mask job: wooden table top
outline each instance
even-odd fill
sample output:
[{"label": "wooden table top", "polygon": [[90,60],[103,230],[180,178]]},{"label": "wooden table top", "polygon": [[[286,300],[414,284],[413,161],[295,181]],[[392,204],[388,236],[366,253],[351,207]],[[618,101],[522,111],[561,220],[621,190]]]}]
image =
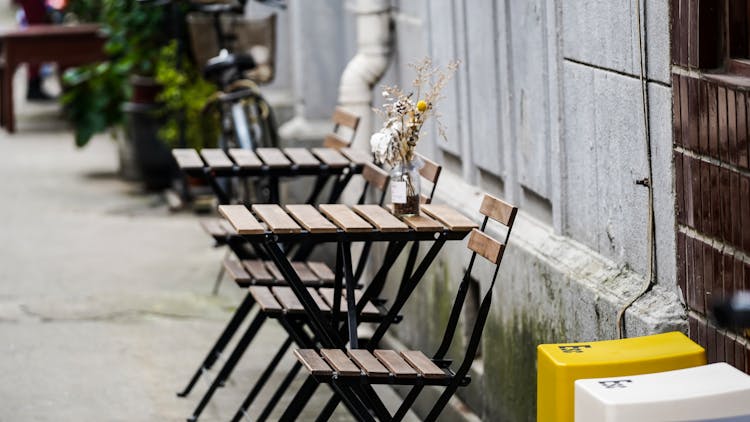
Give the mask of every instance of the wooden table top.
[{"label": "wooden table top", "polygon": [[274,204],[257,204],[249,208],[243,205],[219,205],[219,212],[229,222],[239,235],[247,237],[264,237],[270,235],[285,239],[295,236],[314,236],[321,241],[334,241],[344,239],[353,241],[372,240],[391,240],[410,233],[413,239],[434,239],[437,233],[447,234],[449,238],[461,239],[478,224],[456,210],[446,205],[422,205],[420,216],[398,217],[392,213],[392,207],[383,207],[376,205],[364,205],[322,204],[316,207],[306,204],[299,204],[282,206]]},{"label": "wooden table top", "polygon": [[360,170],[364,163],[372,161],[371,155],[362,151],[345,148],[338,149],[330,148],[259,148],[254,151],[239,149],[230,149],[227,153],[221,149],[209,148],[204,148],[200,152],[194,149],[178,148],[171,151],[181,170],[189,174],[208,170],[214,172],[218,175],[248,175],[270,173],[281,174],[314,174],[324,169],[340,173],[346,169]]}]

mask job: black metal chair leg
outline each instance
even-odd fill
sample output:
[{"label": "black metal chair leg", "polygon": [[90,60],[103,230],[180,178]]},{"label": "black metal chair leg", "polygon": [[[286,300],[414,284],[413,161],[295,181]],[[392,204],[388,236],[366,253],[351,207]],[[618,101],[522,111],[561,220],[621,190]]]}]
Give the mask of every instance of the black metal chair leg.
[{"label": "black metal chair leg", "polygon": [[[337,393],[354,417],[359,421],[375,422],[376,421],[365,404],[360,399],[358,396],[345,386],[341,385],[335,380],[331,383],[331,386]],[[391,418],[386,418],[381,420],[387,420]]]},{"label": "black metal chair leg", "polygon": [[275,407],[294,379],[301,369],[302,365],[296,361],[292,368],[279,386],[274,394],[267,404],[258,418],[258,422],[264,421],[268,418]]},{"label": "black metal chair leg", "polygon": [[339,394],[334,393],[334,394],[316,419],[316,422],[321,422],[328,421],[337,407],[341,400],[338,395]]},{"label": "black metal chair leg", "polygon": [[424,386],[422,385],[415,385],[410,391],[396,412],[393,417],[393,422],[399,422],[403,419],[414,403],[421,392]]},{"label": "black metal chair leg", "polygon": [[[214,286],[212,290],[212,295],[216,296],[218,294],[220,285],[223,280],[225,272],[225,268],[223,264],[223,262],[221,266],[220,264],[220,268],[216,278]],[[227,248],[225,253],[224,260],[225,260],[229,257],[231,253],[231,249]]]},{"label": "black metal chair leg", "polygon": [[428,415],[425,419],[425,421],[435,421],[438,417],[456,391],[458,387],[458,382],[453,382],[447,387],[436,402]]},{"label": "black metal chair leg", "polygon": [[283,414],[279,420],[282,421],[295,421],[318,387],[320,383],[311,376],[308,376],[306,380],[291,402],[290,405]]},{"label": "black metal chair leg", "polygon": [[192,415],[188,420],[190,422],[196,421],[212,397],[215,392],[224,382],[229,376],[262,325],[266,318],[265,314],[261,312],[257,314],[256,318],[252,322],[238,343],[236,347],[202,398]]},{"label": "black metal chair leg", "polygon": [[351,389],[362,398],[362,400],[373,413],[381,420],[390,420],[391,416],[384,404],[370,384],[364,384],[362,385],[356,385]]},{"label": "black metal chair leg", "polygon": [[268,380],[291,345],[292,341],[291,337],[288,337],[279,349],[267,367],[258,379],[253,387],[234,416],[231,422],[239,422],[245,414],[247,410],[250,406]]},{"label": "black metal chair leg", "polygon": [[176,394],[180,397],[184,397],[188,395],[204,371],[209,370],[213,365],[221,354],[226,346],[234,335],[252,308],[255,302],[251,294],[248,292],[242,302],[232,317],[224,330],[195,373],[187,385],[181,392]]}]

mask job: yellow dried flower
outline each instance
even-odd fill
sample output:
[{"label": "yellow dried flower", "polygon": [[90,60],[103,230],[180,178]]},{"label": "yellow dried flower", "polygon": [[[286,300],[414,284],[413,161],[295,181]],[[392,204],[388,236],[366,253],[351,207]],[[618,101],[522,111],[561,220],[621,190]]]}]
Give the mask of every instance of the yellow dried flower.
[{"label": "yellow dried flower", "polygon": [[427,108],[427,104],[424,100],[420,100],[417,104],[417,108],[419,112],[424,112]]}]

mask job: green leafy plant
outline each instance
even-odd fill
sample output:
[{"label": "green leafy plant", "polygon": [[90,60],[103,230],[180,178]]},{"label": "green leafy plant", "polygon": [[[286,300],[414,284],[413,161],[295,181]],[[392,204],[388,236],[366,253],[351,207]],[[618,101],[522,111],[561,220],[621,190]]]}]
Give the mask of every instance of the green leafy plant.
[{"label": "green leafy plant", "polygon": [[179,55],[176,40],[172,42],[160,50],[156,66],[155,80],[162,86],[162,91],[156,98],[162,103],[166,121],[159,134],[164,141],[171,145],[177,145],[183,134],[185,143],[188,147],[197,148],[215,146],[220,130],[220,122],[215,113],[203,111],[208,99],[217,92],[216,86],[204,80],[191,61]]},{"label": "green leafy plant", "polygon": [[94,1],[87,1],[77,5],[77,13],[88,18],[99,18],[108,39],[104,49],[110,59],[103,63],[93,64],[67,70],[63,77],[65,92],[61,98],[68,120],[74,125],[76,146],[82,147],[87,144],[92,137],[120,124],[123,119],[121,104],[131,97],[131,88],[128,82],[129,76],[134,73],[149,75],[153,74],[159,50],[166,42],[163,32],[163,14],[161,8],[142,6],[135,0],[104,0],[100,2]]},{"label": "green leafy plant", "polygon": [[94,135],[101,133],[121,123],[123,116],[120,106],[130,95],[126,82],[129,68],[108,62],[68,70],[64,76],[64,82],[68,88],[62,98],[67,118],[74,124],[75,130],[74,134],[76,145],[80,147],[85,146]]}]

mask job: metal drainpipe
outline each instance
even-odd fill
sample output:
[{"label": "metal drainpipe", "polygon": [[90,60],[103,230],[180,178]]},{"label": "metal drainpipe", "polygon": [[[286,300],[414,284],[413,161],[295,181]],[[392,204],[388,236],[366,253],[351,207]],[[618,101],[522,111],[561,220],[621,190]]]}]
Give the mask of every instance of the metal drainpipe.
[{"label": "metal drainpipe", "polygon": [[338,102],[341,107],[360,116],[360,122],[353,145],[359,149],[369,148],[369,139],[373,131],[373,114],[372,110],[373,96],[373,88],[383,75],[389,65],[391,49],[391,27],[390,0],[358,0],[356,4],[357,26],[357,53],[349,62],[343,72],[340,80]]}]

